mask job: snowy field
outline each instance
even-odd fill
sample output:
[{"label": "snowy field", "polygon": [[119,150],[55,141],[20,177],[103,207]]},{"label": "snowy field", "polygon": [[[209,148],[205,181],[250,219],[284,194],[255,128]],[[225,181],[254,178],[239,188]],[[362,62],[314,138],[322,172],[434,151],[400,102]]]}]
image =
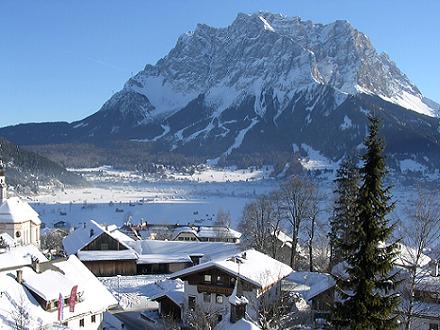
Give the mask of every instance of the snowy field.
[{"label": "snowy field", "polygon": [[[95,169],[85,169],[79,170],[91,184],[91,187],[52,192],[34,197],[28,197],[28,200],[39,213],[41,218],[49,227],[59,221],[64,221],[73,226],[92,219],[102,223],[121,225],[129,220],[133,223],[147,221],[151,223],[184,224],[192,223],[210,225],[214,224],[217,212],[221,210],[230,212],[232,219],[232,227],[236,228],[245,205],[259,195],[277,189],[280,181],[268,177],[272,168],[242,170],[228,169],[213,169],[206,166],[203,170],[192,175],[168,172],[166,179],[153,176],[145,177],[126,171],[117,171],[107,166]],[[315,181],[323,197],[321,217],[321,222],[326,223],[331,211],[334,171],[336,166],[309,150],[310,158],[304,161],[314,169],[334,170],[316,177]],[[406,185],[401,183],[393,185],[393,201],[397,201],[397,207],[391,216],[393,220],[406,217],[408,207],[417,199],[416,184]],[[438,192],[438,182],[424,183],[426,189]]]},{"label": "snowy field", "polygon": [[216,170],[208,168],[191,176],[180,173],[168,173],[166,180],[155,177],[142,177],[136,174],[125,171],[117,171],[107,167],[102,168],[75,170],[83,174],[92,187],[77,189],[67,189],[63,191],[57,191],[28,198],[28,200],[40,215],[43,222],[50,226],[59,221],[65,221],[71,225],[75,225],[93,219],[101,223],[121,225],[129,219],[134,223],[139,223],[142,219],[153,223],[184,224],[190,223],[201,224],[213,224],[219,209],[230,213],[233,221],[232,226],[236,227],[245,204],[259,195],[276,189],[279,183],[273,179],[267,179],[272,168],[266,167],[262,170],[242,170],[228,169]]}]

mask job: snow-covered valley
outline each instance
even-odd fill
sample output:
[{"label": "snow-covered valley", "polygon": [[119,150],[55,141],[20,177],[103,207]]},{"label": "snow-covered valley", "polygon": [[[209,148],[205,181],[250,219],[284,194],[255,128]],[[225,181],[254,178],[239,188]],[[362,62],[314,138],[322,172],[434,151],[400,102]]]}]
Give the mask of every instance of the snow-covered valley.
[{"label": "snow-covered valley", "polygon": [[33,197],[28,197],[28,200],[39,214],[43,222],[50,227],[57,222],[63,221],[72,226],[76,226],[80,223],[93,219],[101,223],[121,225],[128,220],[137,223],[142,220],[152,223],[183,224],[191,223],[200,224],[214,224],[218,210],[230,212],[233,221],[232,226],[236,228],[244,205],[258,195],[272,191],[278,187],[278,181],[269,177],[270,168],[259,170],[254,169],[244,170],[225,169],[219,170],[208,168],[203,171],[190,175],[179,173],[168,173],[168,179],[162,179],[155,177],[144,177],[128,171],[118,171],[108,167],[103,168],[74,170],[82,173],[91,186],[86,188],[72,188],[54,191]]},{"label": "snow-covered valley", "polygon": [[[141,176],[133,172],[116,170],[110,167],[103,167],[91,169],[71,170],[83,175],[90,184],[87,188],[68,188],[26,198],[40,215],[43,222],[49,227],[60,221],[64,221],[69,226],[74,226],[92,219],[100,223],[121,225],[125,222],[130,221],[135,224],[145,220],[151,223],[174,224],[196,224],[213,225],[220,210],[231,213],[232,228],[237,228],[244,206],[258,196],[277,189],[283,180],[270,177],[271,166],[266,166],[261,169],[240,170],[231,168],[221,169],[206,167],[192,175],[181,173],[168,172],[161,178],[157,176]],[[393,186],[393,199],[396,203],[396,208],[392,215],[393,220],[405,218],[412,203],[416,201],[418,185],[413,179],[409,184],[393,178],[389,180]],[[323,224],[327,223],[331,210],[334,173],[337,166],[327,167],[327,172],[319,175],[312,171],[313,179],[322,196],[320,219]],[[435,180],[424,184],[425,189],[436,191],[438,185]],[[322,166],[318,166],[315,170],[322,170]],[[311,164],[314,160],[308,160]]]}]

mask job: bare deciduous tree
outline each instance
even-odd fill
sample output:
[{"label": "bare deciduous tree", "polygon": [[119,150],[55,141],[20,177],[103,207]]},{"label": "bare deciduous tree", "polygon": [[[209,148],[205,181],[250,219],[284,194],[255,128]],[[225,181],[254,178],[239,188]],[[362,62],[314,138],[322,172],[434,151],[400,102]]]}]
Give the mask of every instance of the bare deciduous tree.
[{"label": "bare deciduous tree", "polygon": [[303,222],[306,219],[310,217],[311,207],[314,196],[314,190],[313,185],[309,180],[295,176],[290,179],[281,186],[281,191],[285,212],[286,210],[286,220],[289,222],[291,229],[292,246],[291,251],[290,265],[293,269],[296,265],[297,251],[300,230]]},{"label": "bare deciduous tree", "polygon": [[199,305],[196,305],[194,309],[188,312],[186,316],[186,323],[191,329],[196,330],[210,330],[214,329],[219,320],[217,316],[222,315],[226,312],[223,310],[213,310],[203,311]]},{"label": "bare deciduous tree", "polygon": [[314,271],[314,241],[317,229],[317,221],[318,215],[320,211],[319,206],[319,198],[317,190],[313,184],[310,184],[310,197],[309,204],[307,208],[308,209],[306,221],[306,231],[308,239],[307,243],[308,247],[309,261],[309,271],[312,272]]},{"label": "bare deciduous tree", "polygon": [[56,230],[52,230],[46,234],[41,236],[41,245],[42,249],[51,251],[55,250],[55,251],[59,252],[63,250],[63,246],[62,242],[64,237],[67,236],[67,233],[59,229],[54,229]]},{"label": "bare deciduous tree", "polygon": [[436,245],[440,235],[440,205],[438,201],[438,194],[428,193],[419,189],[418,193],[418,197],[414,204],[407,211],[407,217],[406,221],[401,221],[402,241],[406,244],[405,251],[402,251],[401,259],[406,265],[408,272],[407,278],[402,288],[403,302],[402,300],[403,318],[403,323],[406,330],[409,330],[416,311],[420,314],[423,304],[416,299],[416,291],[426,277],[430,276],[429,272],[420,267],[423,261],[424,253],[427,249]]},{"label": "bare deciduous tree", "polygon": [[11,317],[13,320],[15,324],[15,329],[18,330],[23,330],[27,328],[27,326],[30,322],[30,318],[29,307],[25,298],[24,294],[21,294],[18,301],[15,301],[14,304],[15,309],[11,312]]},{"label": "bare deciduous tree", "polygon": [[245,248],[253,248],[263,253],[270,254],[272,239],[272,232],[273,228],[272,223],[274,216],[274,211],[272,201],[270,197],[266,195],[262,195],[252,202],[246,205],[243,214],[242,219],[239,225],[239,229],[244,235],[241,241]]},{"label": "bare deciduous tree", "polygon": [[229,228],[231,224],[232,220],[231,219],[231,215],[229,211],[225,211],[224,209],[220,208],[217,213],[215,223],[215,225]]}]

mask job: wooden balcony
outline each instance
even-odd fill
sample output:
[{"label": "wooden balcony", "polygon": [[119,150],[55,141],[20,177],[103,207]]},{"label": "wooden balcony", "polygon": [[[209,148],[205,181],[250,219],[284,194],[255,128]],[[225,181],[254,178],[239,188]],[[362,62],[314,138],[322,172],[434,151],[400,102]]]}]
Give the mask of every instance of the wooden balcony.
[{"label": "wooden balcony", "polygon": [[233,288],[220,286],[210,285],[202,284],[198,284],[197,287],[198,292],[201,293],[203,292],[208,293],[221,294],[226,296],[230,296],[232,294],[233,290]]}]

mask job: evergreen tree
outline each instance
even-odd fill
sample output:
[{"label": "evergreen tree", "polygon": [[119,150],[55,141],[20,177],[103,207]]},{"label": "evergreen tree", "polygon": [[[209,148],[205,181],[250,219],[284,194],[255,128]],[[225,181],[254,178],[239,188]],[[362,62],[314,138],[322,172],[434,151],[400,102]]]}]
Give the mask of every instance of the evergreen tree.
[{"label": "evergreen tree", "polygon": [[383,142],[378,138],[379,120],[375,117],[370,117],[369,134],[365,142],[367,149],[366,153],[363,157],[364,164],[361,170],[362,182],[356,203],[357,215],[353,228],[353,240],[349,250],[354,252],[347,259],[347,276],[342,278],[338,279],[337,288],[341,301],[336,303],[334,322],[336,326],[352,329],[395,329],[397,325],[397,317],[395,312],[399,302],[399,298],[395,291],[398,280],[398,273],[393,271],[393,265],[397,252],[397,242],[389,243],[394,228],[385,217],[395,205],[391,201],[389,187],[384,187],[385,165],[382,155],[383,149]]},{"label": "evergreen tree", "polygon": [[330,221],[331,230],[329,235],[331,251],[330,262],[330,269],[339,262],[346,259],[352,254],[350,239],[354,237],[352,231],[356,218],[356,202],[358,197],[360,180],[359,171],[356,164],[357,158],[353,156],[348,156],[343,161],[340,167],[337,171],[335,182],[336,187],[334,193],[336,196],[333,215]]}]

